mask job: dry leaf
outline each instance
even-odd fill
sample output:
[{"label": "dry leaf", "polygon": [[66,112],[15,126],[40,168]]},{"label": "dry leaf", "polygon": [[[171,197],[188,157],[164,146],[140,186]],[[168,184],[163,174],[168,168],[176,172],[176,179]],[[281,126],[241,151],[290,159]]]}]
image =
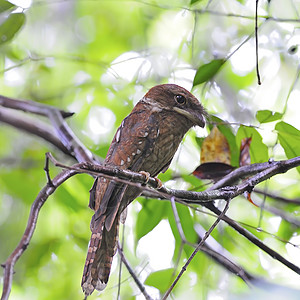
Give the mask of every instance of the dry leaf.
[{"label": "dry leaf", "polygon": [[229,145],[226,138],[219,130],[216,126],[214,126],[210,133],[204,140],[201,149],[201,164],[203,163],[214,162],[224,163],[230,165],[231,159],[230,150]]}]

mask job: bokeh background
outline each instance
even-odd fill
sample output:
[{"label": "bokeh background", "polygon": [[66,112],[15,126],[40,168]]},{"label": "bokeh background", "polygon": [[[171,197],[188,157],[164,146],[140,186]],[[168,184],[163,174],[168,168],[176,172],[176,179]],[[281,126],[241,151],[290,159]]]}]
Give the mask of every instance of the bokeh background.
[{"label": "bokeh background", "polygon": [[[300,1],[260,0],[258,6],[258,59],[262,85],[257,85],[255,35],[255,1],[249,0],[196,1],[184,0],[143,0],[68,0],[28,1],[22,0],[9,10],[0,11],[0,92],[4,96],[35,101],[77,113],[67,122],[80,140],[99,157],[104,157],[117,127],[148,89],[159,83],[176,83],[190,90],[203,104],[209,113],[219,118],[219,123],[229,122],[233,138],[230,142],[232,153],[232,163],[237,166],[239,142],[247,135],[256,138],[250,150],[252,163],[300,155],[299,78]],[[93,212],[88,208],[89,192],[93,179],[87,175],[79,175],[65,182],[49,199],[42,209],[34,236],[27,250],[16,265],[11,299],[83,299],[80,283],[90,233],[89,224]],[[0,262],[4,262],[17,244],[24,231],[31,204],[46,181],[44,172],[45,152],[50,151],[59,161],[69,164],[75,163],[51,145],[37,138],[0,123]],[[170,202],[140,198],[131,205],[124,231],[124,252],[131,265],[153,298],[158,298],[167,288],[174,271],[178,272],[194,248],[182,243],[176,227]],[[249,292],[247,285],[215,263],[203,253],[199,252],[174,291],[173,299],[227,299]],[[299,227],[255,206],[238,196],[231,204],[228,214],[233,218],[246,224],[246,228],[292,262],[299,265]],[[269,257],[222,222],[212,235],[246,270],[273,283],[290,288],[299,288],[299,276]],[[186,189],[202,186],[202,182],[189,174],[200,164],[200,140],[207,135],[211,127],[204,129],[194,129],[186,136],[167,173],[160,177],[168,187]],[[199,212],[178,204],[178,210],[186,237],[192,243],[197,242],[197,225],[207,230],[215,219],[199,206]],[[260,188],[290,198],[300,198],[299,172],[293,170],[265,182]],[[194,77],[199,66],[217,59],[226,60],[215,76],[201,84],[193,86]],[[124,266],[122,266],[121,299],[144,299]],[[115,299],[117,293],[119,260],[116,256],[108,286],[100,299]],[[278,112],[280,116],[273,122],[264,122],[255,116],[260,109]],[[290,204],[283,207],[268,198],[269,202],[299,221],[299,211],[297,206]],[[22,118],[42,118],[14,112]],[[263,200],[263,196],[253,194],[253,200]],[[4,27],[7,18],[13,18],[12,23]],[[51,176],[60,171],[51,166]],[[95,292],[89,299],[96,299],[100,296]],[[288,134],[286,124],[294,127]],[[275,123],[285,121],[280,126]]]}]

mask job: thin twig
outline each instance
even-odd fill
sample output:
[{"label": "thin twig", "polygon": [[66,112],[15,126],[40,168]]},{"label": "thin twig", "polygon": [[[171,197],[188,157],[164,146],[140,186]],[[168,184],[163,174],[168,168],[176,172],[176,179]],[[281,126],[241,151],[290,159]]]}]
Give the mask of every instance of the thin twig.
[{"label": "thin twig", "polygon": [[256,52],[256,71],[257,75],[258,85],[261,85],[261,81],[259,71],[259,66],[258,49],[258,17],[257,15],[258,11],[258,4],[259,0],[256,0],[255,18],[255,36]]},{"label": "thin twig", "polygon": [[[297,266],[286,259],[281,255],[277,252],[272,249],[265,244],[254,235],[236,222],[227,216],[223,216],[223,220],[230,226],[246,238],[255,245],[274,259],[277,260],[284,265],[299,275],[300,275],[300,267]],[[220,215],[222,212],[211,203],[203,203],[203,206],[206,207],[217,215]]]},{"label": "thin twig", "polygon": [[183,230],[178,213],[175,202],[175,198],[174,196],[170,198],[171,205],[175,221],[177,229],[181,239],[184,244],[186,243],[190,244],[187,240],[183,231]]},{"label": "thin twig", "polygon": [[118,252],[120,256],[122,261],[125,265],[128,271],[134,280],[140,290],[143,294],[146,300],[152,300],[151,296],[147,293],[144,286],[139,280],[130,266],[121,248],[119,242],[118,244]]},{"label": "thin twig", "polygon": [[183,274],[186,270],[188,266],[197,253],[201,248],[204,245],[205,241],[209,236],[213,230],[215,228],[225,215],[229,207],[230,199],[228,199],[226,203],[226,205],[224,209],[217,219],[215,221],[213,224],[206,233],[203,238],[193,252],[187,261],[182,268],[180,272],[172,284],[163,297],[162,300],[166,300],[169,295],[174,288],[177,283]]},{"label": "thin twig", "polygon": [[[240,266],[235,263],[233,257],[231,257],[230,253],[225,249],[210,235],[201,249],[201,251],[211,258],[213,260],[235,275],[238,275],[246,284],[250,285],[250,283],[254,281],[258,282],[260,279],[253,275],[248,272]],[[206,232],[199,223],[195,225],[195,230],[201,240],[202,240]]]},{"label": "thin twig", "polygon": [[46,174],[47,182],[47,183],[50,187],[54,187],[53,183],[51,179],[49,167],[49,157],[46,153],[45,158],[45,163],[44,170]]},{"label": "thin twig", "polygon": [[[205,242],[201,249],[202,252],[221,265],[230,272],[238,276],[248,284],[252,281],[258,279],[246,271],[241,267],[234,263],[233,258],[229,257],[230,256],[222,246],[210,236]],[[195,245],[186,240],[181,224],[177,209],[176,210],[175,200],[172,196],[170,200],[172,207],[173,213],[178,231],[181,239],[181,243],[180,248],[178,252],[178,258],[175,264],[174,271],[174,276],[178,265],[183,248],[183,244],[187,244],[195,248],[197,247],[196,243]],[[197,228],[195,229],[200,239],[202,240],[205,233],[204,228],[202,236],[202,228],[200,224],[196,224]],[[228,257],[224,255],[226,253]]]},{"label": "thin twig", "polygon": [[[276,207],[268,205],[265,201],[265,199],[261,200],[256,200],[255,199],[254,204],[259,206],[261,209],[261,211],[267,211],[275,215],[280,217],[284,220],[295,226],[300,227],[300,222],[299,218],[294,217],[291,215],[285,212],[285,210],[276,208]],[[262,218],[260,213],[258,229],[260,227],[261,222]]]},{"label": "thin twig", "polygon": [[288,205],[291,204],[293,204],[300,205],[300,198],[296,198],[292,199],[280,196],[280,195],[274,193],[263,191],[259,189],[254,189],[254,192],[260,194],[265,195],[270,198],[274,198],[273,199]]},{"label": "thin twig", "polygon": [[[120,299],[121,285],[122,269],[122,260],[120,260],[119,267],[119,271],[118,271],[119,273],[118,284],[117,299]],[[120,242],[118,246],[119,246],[119,250],[123,253],[124,243],[124,239],[125,227],[123,223],[122,230],[122,243],[120,246]]]}]

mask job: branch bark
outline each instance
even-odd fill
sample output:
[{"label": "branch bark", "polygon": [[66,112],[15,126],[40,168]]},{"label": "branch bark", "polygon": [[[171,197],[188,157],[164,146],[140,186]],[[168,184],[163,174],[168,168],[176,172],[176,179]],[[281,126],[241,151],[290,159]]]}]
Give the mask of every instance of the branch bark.
[{"label": "branch bark", "polygon": [[[69,155],[74,156],[78,162],[84,162],[86,161],[95,163],[98,161],[92,154],[79,140],[67,124],[64,119],[73,115],[75,113],[66,112],[50,106],[38,103],[31,101],[24,101],[6,97],[0,95],[0,105],[4,107],[16,110],[33,113],[37,115],[41,115],[46,117],[51,121],[52,125],[56,132],[58,138],[69,153]],[[49,137],[41,134],[43,130],[33,126],[31,129],[36,135],[44,138],[44,139],[49,141]],[[5,123],[5,117],[1,120]],[[10,124],[12,122],[7,122],[7,124]],[[27,126],[28,129],[28,123]]]},{"label": "branch bark", "polygon": [[31,134],[40,137],[54,146],[65,154],[74,158],[76,157],[71,154],[69,150],[65,147],[61,141],[54,133],[52,129],[49,125],[43,122],[37,120],[33,120],[26,118],[22,117],[22,118],[16,116],[11,110],[0,107],[0,121],[15,128]]},{"label": "branch bark", "polygon": [[40,192],[34,202],[33,202],[25,231],[18,245],[2,266],[4,267],[3,285],[3,289],[2,293],[1,300],[7,300],[9,297],[11,289],[13,277],[13,272],[14,266],[17,261],[21,256],[27,248],[29,244],[35,230],[38,217],[41,208],[48,198],[56,189],[60,185],[68,179],[78,173],[74,170],[65,170],[58,174],[52,181],[52,185],[47,184]]}]

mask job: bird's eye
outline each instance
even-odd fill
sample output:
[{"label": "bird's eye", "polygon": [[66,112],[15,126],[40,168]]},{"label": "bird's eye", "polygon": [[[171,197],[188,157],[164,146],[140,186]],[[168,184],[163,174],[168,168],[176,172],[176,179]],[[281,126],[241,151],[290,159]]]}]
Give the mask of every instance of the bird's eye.
[{"label": "bird's eye", "polygon": [[176,94],[175,99],[178,104],[182,104],[181,105],[186,103],[186,98],[182,95],[177,95]]}]

